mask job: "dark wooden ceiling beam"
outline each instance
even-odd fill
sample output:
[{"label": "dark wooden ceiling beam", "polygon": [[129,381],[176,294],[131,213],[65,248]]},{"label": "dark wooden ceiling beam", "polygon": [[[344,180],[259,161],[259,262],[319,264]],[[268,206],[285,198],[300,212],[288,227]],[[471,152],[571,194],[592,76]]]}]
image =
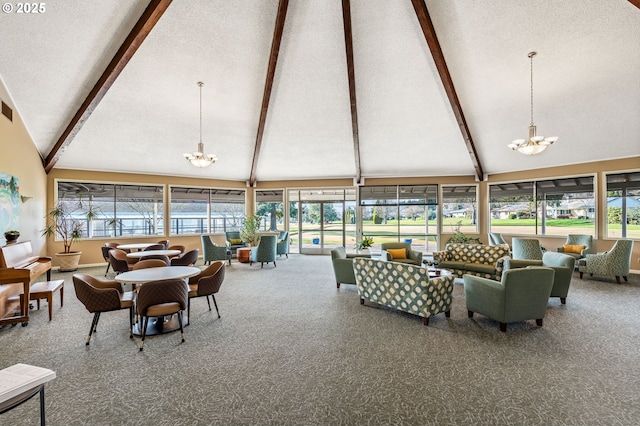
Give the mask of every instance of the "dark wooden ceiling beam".
[{"label": "dark wooden ceiling beam", "polygon": [[69,145],[123,70],[173,0],[152,0],[119,49],[74,116],[69,123],[56,143],[43,162],[46,173],[51,171],[58,160],[63,150]]},{"label": "dark wooden ceiling beam", "polygon": [[418,19],[438,72],[464,140],[470,157],[474,167],[478,180],[484,180],[484,173],[470,132],[450,74],[434,28],[424,0],[411,0]]},{"label": "dark wooden ceiling beam", "polygon": [[343,19],[345,42],[345,47],[347,66],[351,113],[354,156],[356,176],[356,183],[361,183],[361,172],[360,155],[357,106],[353,52],[353,45],[351,19],[350,0],[342,0]]},{"label": "dark wooden ceiling beam", "polygon": [[266,121],[277,63],[279,52],[288,5],[288,0],[280,0],[278,6],[277,14],[271,48],[265,84],[261,109],[252,163],[249,182],[249,186],[255,186],[256,180],[256,173]]},{"label": "dark wooden ceiling beam", "polygon": [[640,0],[629,0],[629,2],[636,6],[636,7],[640,9]]}]

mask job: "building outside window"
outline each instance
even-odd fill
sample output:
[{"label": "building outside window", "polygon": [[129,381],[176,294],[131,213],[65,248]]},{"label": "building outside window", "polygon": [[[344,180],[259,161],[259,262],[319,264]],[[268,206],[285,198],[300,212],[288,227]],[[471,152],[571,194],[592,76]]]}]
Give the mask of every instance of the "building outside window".
[{"label": "building outside window", "polygon": [[465,234],[474,233],[478,233],[478,226],[477,222],[478,214],[477,189],[477,185],[459,185],[457,186],[442,186],[442,214],[441,227],[443,233],[452,233],[458,231]]},{"label": "building outside window", "polygon": [[623,173],[611,174],[606,175],[607,195],[607,228],[606,235],[610,238],[621,238],[640,239],[640,171]]},{"label": "building outside window", "polygon": [[495,184],[490,185],[489,189],[490,199],[490,232],[518,235],[554,235],[565,236],[569,234],[582,234],[595,235],[595,210],[594,179],[592,175],[568,178]]}]

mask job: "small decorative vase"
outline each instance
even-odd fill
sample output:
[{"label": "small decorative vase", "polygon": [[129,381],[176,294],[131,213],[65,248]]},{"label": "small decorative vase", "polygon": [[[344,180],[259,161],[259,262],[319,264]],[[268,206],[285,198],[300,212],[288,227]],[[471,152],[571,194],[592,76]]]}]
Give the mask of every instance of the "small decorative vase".
[{"label": "small decorative vase", "polygon": [[6,233],[4,234],[6,241],[6,243],[9,244],[16,243],[20,235],[18,232],[18,234],[14,233]]},{"label": "small decorative vase", "polygon": [[368,248],[365,248],[357,250],[358,253],[361,254],[370,254],[370,249]]}]

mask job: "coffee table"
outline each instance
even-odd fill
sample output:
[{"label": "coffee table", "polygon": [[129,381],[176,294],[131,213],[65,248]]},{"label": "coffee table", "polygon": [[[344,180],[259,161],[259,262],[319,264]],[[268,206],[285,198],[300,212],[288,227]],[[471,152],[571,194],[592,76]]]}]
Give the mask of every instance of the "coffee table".
[{"label": "coffee table", "polygon": [[442,276],[448,276],[452,275],[452,272],[446,269],[432,268],[430,268],[426,270],[428,270],[429,278],[436,278]]}]

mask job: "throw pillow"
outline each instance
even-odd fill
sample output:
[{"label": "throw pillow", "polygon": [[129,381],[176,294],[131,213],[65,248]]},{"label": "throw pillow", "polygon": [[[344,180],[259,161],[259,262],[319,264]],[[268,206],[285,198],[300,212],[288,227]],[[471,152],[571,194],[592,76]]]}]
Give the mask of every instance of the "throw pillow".
[{"label": "throw pillow", "polygon": [[240,239],[230,239],[229,242],[233,245],[238,245],[242,244],[242,240]]},{"label": "throw pillow", "polygon": [[393,260],[394,259],[406,259],[406,250],[401,248],[402,249],[387,249],[386,251],[391,254]]},{"label": "throw pillow", "polygon": [[565,244],[563,247],[564,252],[569,253],[581,254],[582,250],[585,249],[585,245],[572,245]]}]

